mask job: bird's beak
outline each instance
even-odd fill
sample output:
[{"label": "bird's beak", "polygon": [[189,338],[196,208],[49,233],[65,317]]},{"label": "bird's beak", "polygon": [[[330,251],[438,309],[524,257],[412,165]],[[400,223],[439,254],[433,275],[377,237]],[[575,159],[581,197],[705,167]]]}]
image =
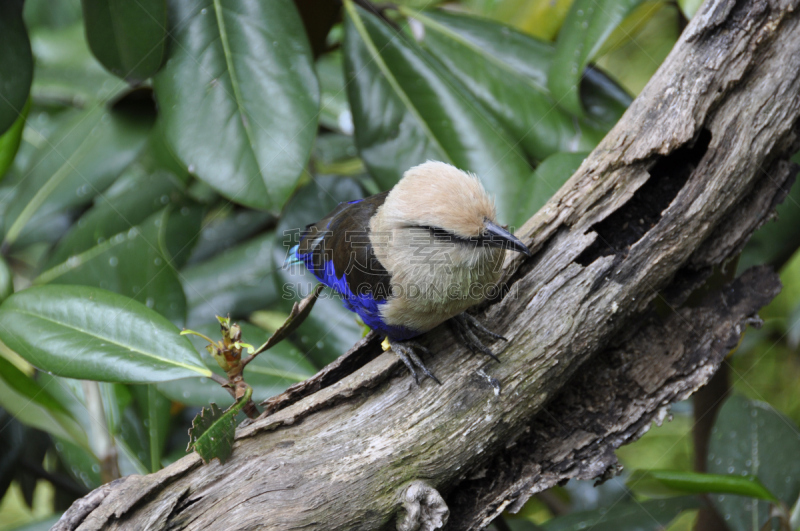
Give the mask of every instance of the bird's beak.
[{"label": "bird's beak", "polygon": [[484,225],[487,234],[482,238],[483,244],[492,247],[498,247],[511,250],[525,254],[527,256],[531,256],[531,252],[525,244],[506,230],[489,220],[485,220]]}]

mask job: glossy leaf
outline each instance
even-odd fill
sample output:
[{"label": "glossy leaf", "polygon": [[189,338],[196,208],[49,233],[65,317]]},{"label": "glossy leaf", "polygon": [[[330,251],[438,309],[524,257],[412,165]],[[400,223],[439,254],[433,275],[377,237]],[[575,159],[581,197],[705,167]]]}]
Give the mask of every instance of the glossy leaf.
[{"label": "glossy leaf", "polygon": [[77,255],[98,245],[116,235],[138,225],[151,215],[172,204],[180,206],[185,200],[180,183],[174,175],[162,170],[150,171],[138,162],[128,167],[112,186],[95,199],[94,205],[72,226],[70,231],[61,239],[47,262],[45,269],[49,269],[65,261],[71,256]]},{"label": "glossy leaf", "polygon": [[571,5],[571,0],[505,0],[501,2],[474,2],[470,12],[514,27],[524,33],[547,42],[554,41]]},{"label": "glossy leaf", "polygon": [[4,499],[6,493],[17,471],[19,458],[22,453],[26,443],[25,438],[25,428],[11,415],[0,407],[0,426],[3,426],[3,437],[0,437],[0,499]]},{"label": "glossy leaf", "polygon": [[64,467],[71,477],[80,485],[89,490],[99,487],[102,483],[100,473],[101,467],[100,462],[96,456],[91,451],[76,445],[64,439],[54,438],[54,447],[58,456]]},{"label": "glossy leaf", "polygon": [[650,497],[669,497],[688,494],[716,493],[721,494],[733,494],[752,497],[773,502],[778,502],[777,498],[763,485],[757,477],[748,475],[742,476],[715,474],[670,470],[637,470],[632,473],[628,480],[628,484],[635,492]]},{"label": "glossy leaf", "polygon": [[514,142],[519,142],[529,156],[539,161],[559,151],[586,151],[594,147],[605,134],[605,130],[586,120],[578,120],[558,106],[541,80],[527,75],[515,66],[519,63],[528,63],[527,69],[537,68],[545,74],[552,54],[552,46],[517,32],[505,26],[472,17],[436,11],[421,13],[409,13],[426,28],[421,43],[488,109],[492,112],[508,131]]},{"label": "glossy leaf", "polygon": [[150,77],[157,72],[163,62],[166,44],[167,30],[167,0],[82,0],[82,8],[87,40],[94,55],[109,71],[133,83],[138,83]]},{"label": "glossy leaf", "polygon": [[53,286],[31,287],[6,299],[0,307],[0,340],[36,367],[54,374],[74,378],[131,383],[148,383],[190,377],[209,376],[210,372],[204,365],[192,346],[167,319],[132,299],[100,289],[81,286]]},{"label": "glossy leaf", "polygon": [[5,133],[19,118],[23,113],[30,90],[33,72],[33,58],[29,39],[22,16],[22,9],[23,5],[21,0],[6,0],[0,3],[0,67],[0,134]]},{"label": "glossy leaf", "polygon": [[[149,471],[156,472],[161,468],[161,458],[164,447],[170,435],[170,428],[172,423],[171,412],[171,401],[157,390],[156,384],[143,386],[129,386],[130,390],[133,394],[138,418],[143,419],[142,425],[144,429],[147,440],[146,446],[149,451],[150,461]],[[191,379],[178,382],[196,381],[201,379]]]},{"label": "glossy leaf", "polygon": [[76,207],[90,202],[95,195],[109,186],[116,178],[135,158],[143,146],[152,123],[150,118],[136,118],[128,114],[97,108],[90,111],[75,114],[59,128],[37,152],[5,218],[6,229],[5,242],[13,244],[29,223],[66,208]]},{"label": "glossy leaf", "polygon": [[0,357],[0,406],[27,425],[44,431],[58,437],[64,438],[84,448],[88,448],[88,440],[84,431],[71,414],[49,391],[46,387],[25,374],[5,358]]},{"label": "glossy leaf", "polygon": [[25,105],[22,112],[8,130],[0,135],[0,180],[2,180],[12,164],[19,148],[26,121],[30,108],[31,103],[29,99]]},{"label": "glossy leaf", "polygon": [[196,451],[207,465],[214,458],[219,459],[220,463],[224,463],[232,454],[235,431],[235,417],[242,408],[250,399],[252,395],[252,389],[248,388],[245,394],[239,401],[224,412],[214,403],[201,411],[193,421],[192,428],[189,432],[190,442],[187,451],[192,450]]},{"label": "glossy leaf", "polygon": [[320,101],[320,113],[319,120],[321,125],[333,131],[337,131],[347,135],[353,135],[353,123],[348,101],[343,72],[341,52],[337,51],[325,54],[316,61],[316,70],[319,77],[321,94]]},{"label": "glossy leaf", "polygon": [[595,53],[595,57],[599,58],[607,54],[615,51],[627,44],[632,42],[636,43],[636,38],[647,24],[648,24],[659,11],[664,4],[661,0],[643,0],[640,4],[633,9],[611,33]]},{"label": "glossy leaf", "polygon": [[270,232],[259,236],[224,252],[218,256],[200,264],[188,267],[182,271],[181,278],[188,305],[187,324],[190,328],[213,320],[215,315],[224,316],[230,314],[234,317],[243,317],[256,310],[268,306],[276,301],[280,295],[276,290],[273,277],[277,270],[271,259],[275,237],[274,233]]},{"label": "glossy leaf", "polygon": [[[81,449],[57,440],[56,449],[64,461],[69,465],[71,474],[76,480],[90,488],[99,485],[101,478],[101,461],[108,456],[106,444],[113,444],[117,450],[115,459],[122,475],[148,473],[148,468],[142,463],[148,458],[141,442],[145,440],[141,419],[132,414],[132,398],[127,386],[113,383],[84,381],[61,377],[45,373],[39,373],[39,380],[78,421],[86,433],[90,435],[91,448]],[[97,390],[87,399],[86,389]],[[106,455],[99,458],[101,452]],[[99,402],[90,403],[91,399]]]},{"label": "glossy leaf", "polygon": [[233,209],[228,205],[206,216],[196,244],[193,248],[187,263],[192,265],[201,263],[218,255],[253,236],[261,232],[274,223],[275,217],[269,213],[246,209]]},{"label": "glossy leaf", "polygon": [[199,208],[184,207],[178,210],[169,207],[152,215],[140,225],[111,237],[49,269],[35,279],[34,284],[76,284],[107,289],[131,298],[155,310],[179,326],[185,325],[186,301],[182,286],[172,262],[172,255],[168,247],[170,242],[177,249],[188,247],[199,230],[202,212]]},{"label": "glossy leaf", "polygon": [[553,96],[563,108],[579,117],[585,113],[580,100],[580,81],[587,66],[613,31],[643,0],[575,0],[559,33],[554,59],[548,75],[548,86]]},{"label": "glossy leaf", "polygon": [[462,169],[476,173],[486,188],[495,198],[501,222],[506,220],[514,204],[519,187],[531,169],[515,142],[454,77],[440,67],[418,45],[377,18],[348,1],[346,7],[344,46],[345,67],[349,99],[354,120],[356,144],[366,165],[382,188],[391,188],[406,170],[429,159],[449,162]]},{"label": "glossy leaf", "polygon": [[212,0],[181,0],[174,2],[174,20],[181,21],[174,33],[175,43],[166,66],[155,78],[155,89],[163,116],[166,137],[177,155],[190,170],[226,197],[245,205],[277,212],[291,193],[307,161],[316,131],[319,93],[311,51],[297,10],[290,0],[246,1],[230,4]]},{"label": "glossy leaf", "polygon": [[[283,392],[288,386],[308,378],[316,372],[315,368],[291,342],[283,341],[267,351],[260,354],[248,364],[244,372],[245,381],[252,387],[254,400],[259,402]],[[207,378],[165,382],[157,384],[159,391],[174,401],[194,406],[204,406],[212,402],[220,404],[230,404],[233,400],[230,394],[217,383]],[[269,335],[263,330],[246,322],[239,322],[242,332],[243,341],[257,346],[266,341]],[[196,336],[188,336],[192,342],[208,368],[221,376],[226,376],[205,348],[207,342]],[[219,323],[202,325],[194,329],[213,339],[220,339]]]},{"label": "glossy leaf", "polygon": [[601,508],[597,510],[570,514],[554,518],[548,521],[542,526],[545,531],[571,531],[577,529],[590,529],[594,531],[661,531],[677,516],[685,510],[698,507],[700,503],[696,497],[688,496],[663,500],[633,501],[620,502],[609,508]]},{"label": "glossy leaf", "polygon": [[[710,438],[707,468],[710,473],[757,476],[767,489],[786,504],[794,503],[800,492],[800,429],[790,420],[765,403],[752,401],[738,395],[732,395],[725,403],[719,413]],[[757,529],[769,518],[769,502],[729,495],[712,495],[711,499],[718,511],[722,514],[732,531],[743,531]]]},{"label": "glossy leaf", "polygon": [[515,217],[511,222],[517,227],[521,226],[541,208],[576,171],[588,154],[587,152],[571,153],[562,152],[550,156],[539,165],[530,178],[527,185],[520,194],[519,206]]},{"label": "glossy leaf", "polygon": [[[467,87],[490,108],[499,104],[492,103],[487,90],[492,86],[491,82],[480,88],[472,86],[480,77],[468,72],[486,62],[485,68],[499,68],[503,76],[521,77],[534,90],[548,94],[552,106],[556,101],[549,92],[547,80],[556,50],[551,43],[538,40],[504,25],[483,19],[444,11],[427,11],[420,14],[429,20],[425,27],[423,43],[431,42],[431,38],[441,42],[441,49],[444,53],[451,48],[458,51],[457,57],[462,55],[467,64],[461,65],[452,59],[443,61],[455,72],[462,71],[469,73]],[[588,122],[579,120],[573,135],[579,135],[583,128],[597,127],[605,131],[609,129],[616,123],[632,100],[630,96],[604,73],[596,68],[588,67],[580,84],[580,95],[587,113]],[[571,144],[565,150],[571,151],[576,149],[574,144],[581,141],[580,137],[571,138]],[[567,114],[556,106],[551,112],[563,116]],[[499,87],[498,91],[502,96],[508,89]],[[542,124],[547,124],[548,117],[544,117]]]},{"label": "glossy leaf", "polygon": [[128,85],[105,70],[89,51],[82,24],[72,24],[55,30],[40,28],[31,32],[31,43],[35,62],[33,83],[30,92],[36,101],[59,106],[70,106],[84,108],[106,102],[121,91],[127,89]]}]

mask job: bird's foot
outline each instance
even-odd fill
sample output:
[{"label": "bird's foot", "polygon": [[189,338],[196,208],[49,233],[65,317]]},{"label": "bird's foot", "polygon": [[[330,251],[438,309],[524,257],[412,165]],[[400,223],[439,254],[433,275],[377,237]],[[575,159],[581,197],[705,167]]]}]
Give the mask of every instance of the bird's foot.
[{"label": "bird's foot", "polygon": [[418,351],[427,355],[431,354],[429,350],[416,342],[410,341],[390,341],[387,337],[382,343],[383,351],[391,349],[404,363],[411,373],[416,383],[419,385],[419,376],[416,369],[420,369],[425,375],[440,385],[442,384],[431,371],[426,367],[417,353]]},{"label": "bird's foot", "polygon": [[469,350],[474,353],[480,352],[486,354],[499,363],[499,358],[485,345],[475,333],[478,332],[493,339],[497,339],[507,341],[506,338],[491,331],[482,324],[473,316],[464,312],[450,319],[451,325],[456,335],[462,343],[466,345]]}]

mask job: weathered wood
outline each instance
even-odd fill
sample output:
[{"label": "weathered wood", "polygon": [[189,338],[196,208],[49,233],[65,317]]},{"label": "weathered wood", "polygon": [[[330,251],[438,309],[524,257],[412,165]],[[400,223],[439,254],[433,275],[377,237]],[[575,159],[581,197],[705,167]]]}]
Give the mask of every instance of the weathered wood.
[{"label": "weathered wood", "polygon": [[[368,341],[316,382],[271,403],[273,412],[240,429],[233,457],[228,463],[203,466],[194,454],[153,475],[129,477],[104,489],[101,500],[78,518],[70,511],[56,529],[135,529],[168,527],[178,529],[374,529],[415,526],[403,510],[442,516],[434,490],[451,505],[450,529],[467,529],[484,524],[503,507],[519,505],[527,496],[565,478],[601,475],[614,470],[613,448],[640,435],[668,404],[692,392],[709,378],[722,355],[714,340],[726,349],[741,332],[741,322],[775,293],[774,277],[762,271],[731,287],[735,299],[699,310],[679,309],[669,321],[654,324],[642,315],[656,296],[675,308],[711,271],[737,252],[789,188],[795,170],[785,159],[797,146],[797,126],[800,115],[800,23],[796,0],[712,0],[705,3],[661,68],[619,123],[556,196],[516,234],[535,248],[534,258],[508,257],[503,281],[509,294],[483,308],[482,318],[511,341],[492,346],[502,359],[501,365],[470,354],[456,344],[446,326],[435,329],[423,341],[437,354],[428,364],[445,385],[426,381],[417,388],[391,353],[377,355],[375,341]],[[618,348],[592,360],[592,366],[571,385],[586,391],[571,401],[567,392],[543,410],[585,361],[613,344]],[[662,338],[661,362],[637,363],[636,356],[658,356],[659,350],[645,349],[635,331],[645,324],[641,337]],[[520,476],[503,467],[499,458],[512,452],[524,466]],[[489,487],[477,487],[472,479],[488,470],[494,479]],[[355,359],[372,359],[347,377],[342,369]],[[688,336],[680,334],[680,318],[699,325]],[[694,336],[702,346],[688,349]]]},{"label": "weathered wood", "polygon": [[619,469],[614,451],[622,444],[636,439],[649,429],[653,421],[660,425],[667,416],[669,405],[686,397],[703,385],[738,342],[746,325],[753,322],[752,316],[781,290],[777,274],[763,268],[751,270],[722,290],[709,294],[699,306],[681,309],[662,319],[654,311],[642,318],[646,325],[621,347],[607,349],[582,366],[571,381],[534,418],[525,434],[501,451],[471,479],[463,481],[448,495],[446,501],[452,514],[446,530],[476,529],[486,525],[504,510],[516,512],[533,493],[554,486],[567,478],[591,479]]}]

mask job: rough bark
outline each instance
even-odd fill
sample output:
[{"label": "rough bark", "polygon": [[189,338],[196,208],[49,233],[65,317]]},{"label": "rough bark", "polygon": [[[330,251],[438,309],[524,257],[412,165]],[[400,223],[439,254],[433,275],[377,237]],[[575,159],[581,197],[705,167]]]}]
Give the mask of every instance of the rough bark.
[{"label": "rough bark", "polygon": [[[511,341],[493,346],[503,362],[499,364],[467,353],[442,326],[422,339],[436,355],[427,362],[444,386],[427,380],[418,388],[391,352],[381,354],[375,338],[367,338],[324,375],[269,403],[269,414],[239,429],[233,457],[227,463],[204,466],[194,454],[153,475],[128,477],[89,495],[93,500],[70,509],[56,529],[429,529],[450,510],[449,529],[478,529],[504,508],[517,508],[528,496],[567,478],[604,476],[616,470],[613,449],[640,436],[654,419],[663,419],[668,405],[704,385],[742,331],[744,322],[778,290],[774,275],[758,269],[697,307],[678,308],[711,271],[736,253],[786,193],[796,171],[786,158],[797,146],[797,126],[800,113],[800,21],[796,0],[711,0],[704,5],[661,68],[614,129],[554,198],[517,233],[536,253],[532,259],[508,258],[503,279],[508,293],[481,308],[481,318]],[[647,312],[656,296],[673,311],[661,322]]]}]

